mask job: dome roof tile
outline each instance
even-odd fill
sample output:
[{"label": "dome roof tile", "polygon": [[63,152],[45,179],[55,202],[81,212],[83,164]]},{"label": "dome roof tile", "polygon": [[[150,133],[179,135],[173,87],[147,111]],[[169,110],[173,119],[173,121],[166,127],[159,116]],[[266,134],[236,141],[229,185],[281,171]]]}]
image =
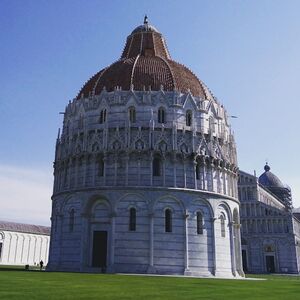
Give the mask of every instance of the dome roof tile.
[{"label": "dome roof tile", "polygon": [[133,84],[135,90],[141,90],[145,89],[158,90],[163,86],[164,90],[170,91],[177,90],[185,93],[189,91],[192,95],[204,98],[213,98],[206,88],[193,72],[183,65],[176,62],[171,59],[164,39],[160,33],[152,26],[146,23],[136,28],[127,39],[121,58],[113,64],[97,73],[86,83],[78,94],[77,98],[87,97],[91,94],[100,94],[105,87],[107,91],[113,91],[117,86],[125,90],[129,90]]}]

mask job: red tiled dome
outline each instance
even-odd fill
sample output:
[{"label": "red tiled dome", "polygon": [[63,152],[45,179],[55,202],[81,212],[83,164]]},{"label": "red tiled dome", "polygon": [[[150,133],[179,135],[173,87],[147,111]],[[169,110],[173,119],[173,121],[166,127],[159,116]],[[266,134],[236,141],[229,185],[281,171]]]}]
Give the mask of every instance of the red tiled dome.
[{"label": "red tiled dome", "polygon": [[177,90],[182,92],[186,92],[190,91],[194,96],[199,96],[206,99],[207,90],[196,76],[186,67],[172,60],[171,59],[163,37],[153,26],[149,25],[145,19],[144,25],[139,26],[128,36],[124,50],[120,59],[108,67],[100,71],[91,78],[84,86],[78,94],[78,98],[83,97],[87,97],[92,94],[99,95],[104,88],[108,91],[112,91],[117,87],[123,90],[129,90],[133,84],[134,90],[159,90],[162,86],[164,90],[170,91]]}]

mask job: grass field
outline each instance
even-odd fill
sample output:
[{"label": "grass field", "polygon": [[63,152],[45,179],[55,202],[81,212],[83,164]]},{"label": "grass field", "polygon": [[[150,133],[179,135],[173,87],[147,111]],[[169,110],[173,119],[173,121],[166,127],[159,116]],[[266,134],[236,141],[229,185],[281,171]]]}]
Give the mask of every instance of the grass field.
[{"label": "grass field", "polygon": [[270,299],[274,300],[281,299],[287,300],[292,299],[300,299],[300,277],[292,276],[256,276],[268,280],[231,280],[190,278],[137,276],[117,275],[91,274],[42,272],[38,271],[26,271],[9,268],[0,268],[0,299],[71,299],[142,299],[140,300],[170,299],[174,300],[181,299],[232,299],[237,299],[241,300],[252,299]]}]

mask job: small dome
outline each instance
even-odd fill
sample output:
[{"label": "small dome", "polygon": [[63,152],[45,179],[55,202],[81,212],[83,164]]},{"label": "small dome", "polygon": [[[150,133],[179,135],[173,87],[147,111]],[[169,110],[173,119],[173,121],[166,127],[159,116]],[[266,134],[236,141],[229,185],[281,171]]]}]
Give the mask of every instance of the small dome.
[{"label": "small dome", "polygon": [[183,65],[172,60],[168,51],[164,38],[153,26],[149,25],[147,17],[145,17],[144,24],[134,29],[127,39],[121,58],[116,62],[94,75],[83,87],[76,98],[86,97],[100,94],[104,88],[109,92],[117,88],[124,90],[129,90],[133,87],[136,90],[159,90],[162,88],[167,91],[171,91],[175,90],[185,93],[189,92],[194,96],[209,99],[214,99],[209,91],[193,72]]},{"label": "small dome", "polygon": [[265,172],[259,177],[259,183],[264,186],[270,188],[274,187],[275,188],[285,188],[285,186],[277,176],[271,172],[270,171],[270,167],[267,163],[264,167]]}]

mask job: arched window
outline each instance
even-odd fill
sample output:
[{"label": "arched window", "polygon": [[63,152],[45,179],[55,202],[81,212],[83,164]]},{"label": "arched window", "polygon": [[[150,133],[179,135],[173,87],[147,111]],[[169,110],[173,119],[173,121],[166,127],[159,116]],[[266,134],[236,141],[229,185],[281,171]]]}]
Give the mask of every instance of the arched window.
[{"label": "arched window", "polygon": [[104,162],[103,158],[100,158],[98,162],[98,175],[99,177],[103,177],[104,175]]},{"label": "arched window", "polygon": [[203,216],[201,212],[197,212],[197,234],[203,234]]},{"label": "arched window", "polygon": [[153,176],[161,176],[161,159],[158,157],[154,157],[153,162]]},{"label": "arched window", "polygon": [[129,224],[129,230],[132,231],[136,231],[136,209],[134,208],[130,208]]},{"label": "arched window", "polygon": [[165,232],[172,232],[172,213],[171,209],[166,209],[165,212]]},{"label": "arched window", "polygon": [[69,231],[72,232],[74,231],[75,213],[74,209],[72,209],[69,214]]},{"label": "arched window", "polygon": [[189,109],[186,113],[186,126],[191,126],[192,124],[192,111],[190,110]]},{"label": "arched window", "polygon": [[106,116],[107,114],[106,109],[102,109],[104,110],[101,110],[100,114],[99,123],[102,124],[106,122]]},{"label": "arched window", "polygon": [[166,122],[165,118],[166,116],[165,109],[162,107],[160,107],[158,111],[158,123],[165,124]]},{"label": "arched window", "polygon": [[220,216],[221,231],[221,237],[225,237],[225,218],[223,214]]},{"label": "arched window", "polygon": [[134,107],[130,107],[128,111],[129,116],[129,120],[131,123],[135,123],[136,121],[136,111]]},{"label": "arched window", "polygon": [[198,161],[196,164],[196,170],[195,168],[196,175],[196,179],[199,180],[200,178],[200,165]]}]

